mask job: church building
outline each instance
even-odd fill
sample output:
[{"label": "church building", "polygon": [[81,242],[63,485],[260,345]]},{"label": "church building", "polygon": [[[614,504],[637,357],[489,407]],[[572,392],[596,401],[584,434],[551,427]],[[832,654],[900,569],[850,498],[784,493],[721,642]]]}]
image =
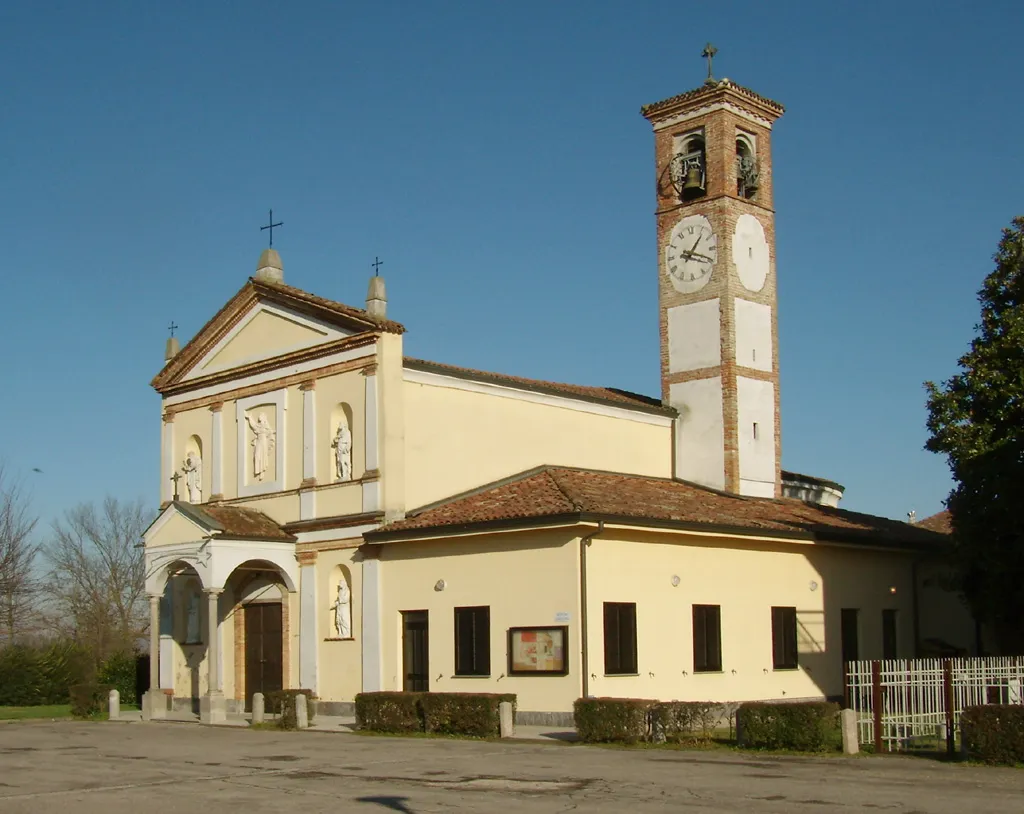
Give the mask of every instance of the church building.
[{"label": "church building", "polygon": [[384,280],[373,276],[364,309],[337,303],[287,285],[279,252],[263,251],[254,274],[184,347],[169,339],[165,365],[151,383],[162,397],[161,512],[145,534],[146,583],[151,615],[151,674],[144,715],[161,718],[172,706],[195,707],[211,723],[248,707],[255,692],[308,687],[326,712],[348,713],[357,692],[380,690],[515,692],[521,722],[566,722],[578,696],[607,696],[714,701],[819,698],[842,695],[844,660],[974,651],[974,624],[956,596],[943,588],[941,556],[948,537],[924,527],[840,509],[841,485],[781,470],[777,290],[771,137],[782,106],[726,79],[710,79],[694,90],[641,108],[653,128],[661,391],[657,399],[612,388],[555,383],[472,370],[405,355],[405,326],[388,319]]}]

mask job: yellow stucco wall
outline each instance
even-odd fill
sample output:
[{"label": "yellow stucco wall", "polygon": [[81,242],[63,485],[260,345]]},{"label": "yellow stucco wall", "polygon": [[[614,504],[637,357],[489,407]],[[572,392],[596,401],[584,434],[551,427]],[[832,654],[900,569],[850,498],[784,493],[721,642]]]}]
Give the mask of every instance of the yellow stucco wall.
[{"label": "yellow stucco wall", "polygon": [[[435,691],[462,692],[517,692],[520,710],[568,710],[579,694],[580,650],[577,622],[577,555],[572,532],[564,529],[504,534],[447,541],[388,544],[381,548],[383,685],[386,690],[402,690],[402,610],[428,610],[430,690]],[[507,676],[507,631],[509,627],[559,624],[555,616],[562,612],[570,614],[568,647],[570,670],[567,676]],[[490,650],[491,676],[487,678],[454,676],[454,608],[479,605],[490,606]],[[444,591],[435,590],[436,582],[444,579]]]},{"label": "yellow stucco wall", "polygon": [[248,324],[204,365],[203,370],[215,370],[317,343],[328,340],[327,330],[317,330],[280,315],[264,311],[255,315]]},{"label": "yellow stucco wall", "polygon": [[549,464],[584,467],[664,477],[671,476],[671,428],[511,398],[407,381],[405,385],[405,498],[411,509],[540,465]]},{"label": "yellow stucco wall", "polygon": [[185,542],[199,541],[205,538],[204,531],[194,523],[180,514],[174,512],[166,521],[157,532],[149,537],[149,547],[154,548],[162,546],[179,544]]},{"label": "yellow stucco wall", "polygon": [[[362,666],[362,568],[358,560],[357,549],[353,548],[323,551],[319,553],[316,565],[317,597],[318,694],[321,698],[332,701],[352,701],[361,688]],[[352,597],[351,602],[352,640],[337,640],[334,613],[331,609],[336,599],[337,586],[342,568],[346,570]]]}]

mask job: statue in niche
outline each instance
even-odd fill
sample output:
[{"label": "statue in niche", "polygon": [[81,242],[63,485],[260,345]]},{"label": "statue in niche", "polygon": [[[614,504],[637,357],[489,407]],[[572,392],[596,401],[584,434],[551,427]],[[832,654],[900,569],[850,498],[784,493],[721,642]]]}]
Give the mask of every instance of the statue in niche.
[{"label": "statue in niche", "polygon": [[191,644],[200,642],[199,620],[200,598],[197,593],[193,593],[189,600],[187,620],[186,643]]},{"label": "statue in niche", "polygon": [[336,638],[347,639],[352,637],[351,626],[351,593],[344,576],[341,576],[338,587],[337,598],[331,607],[335,612],[335,628]]},{"label": "statue in niche", "polygon": [[270,455],[275,443],[275,432],[271,427],[265,413],[261,412],[257,417],[255,422],[246,414],[245,420],[255,436],[251,443],[253,450],[253,471],[255,479],[261,482],[270,469]]},{"label": "statue in niche", "polygon": [[186,484],[189,498],[189,502],[194,504],[202,502],[202,484],[201,459],[198,453],[190,450],[187,454],[182,469],[186,477]]},{"label": "statue in niche", "polygon": [[351,455],[352,449],[352,435],[343,420],[339,425],[332,445],[335,449],[337,480],[342,481],[347,481],[351,479],[352,475]]}]

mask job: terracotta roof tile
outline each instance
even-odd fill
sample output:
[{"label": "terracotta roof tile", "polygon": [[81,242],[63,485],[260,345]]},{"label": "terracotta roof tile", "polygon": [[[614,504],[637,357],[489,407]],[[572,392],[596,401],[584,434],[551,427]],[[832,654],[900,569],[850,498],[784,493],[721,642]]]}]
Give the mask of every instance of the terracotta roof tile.
[{"label": "terracotta roof tile", "polygon": [[403,364],[406,368],[447,375],[478,381],[514,387],[587,400],[643,409],[647,411],[668,415],[676,415],[674,408],[664,406],[659,399],[614,388],[567,384],[483,371],[446,364],[406,357]]},{"label": "terracotta roof tile", "polygon": [[952,534],[951,516],[949,510],[944,510],[916,523],[916,527],[943,534]]},{"label": "terracotta roof tile", "polygon": [[252,278],[249,282],[256,292],[267,291],[277,292],[286,298],[292,300],[294,304],[304,304],[350,318],[371,327],[393,333],[405,333],[404,325],[392,320],[380,320],[370,316],[366,310],[346,305],[342,303],[318,296],[286,284]]},{"label": "terracotta roof tile", "polygon": [[770,109],[778,115],[784,113],[784,108],[780,103],[776,102],[730,80],[723,79],[713,84],[706,84],[691,90],[663,100],[641,106],[641,114],[648,117],[666,108],[673,107],[681,102],[694,100],[704,96],[710,96],[725,90],[730,90],[759,104]]},{"label": "terracotta roof tile", "polygon": [[732,495],[677,480],[559,467],[544,467],[413,512],[408,517],[367,535],[367,539],[385,539],[391,534],[472,524],[567,515],[599,515],[627,520],[703,525],[755,530],[827,539],[839,539],[873,545],[902,544],[936,545],[942,542],[935,534],[900,521],[786,499],[751,498]]},{"label": "terracotta roof tile", "polygon": [[282,529],[273,519],[258,510],[235,506],[204,504],[199,506],[178,501],[177,508],[212,529],[218,531],[225,536],[268,541],[295,542],[296,538]]}]

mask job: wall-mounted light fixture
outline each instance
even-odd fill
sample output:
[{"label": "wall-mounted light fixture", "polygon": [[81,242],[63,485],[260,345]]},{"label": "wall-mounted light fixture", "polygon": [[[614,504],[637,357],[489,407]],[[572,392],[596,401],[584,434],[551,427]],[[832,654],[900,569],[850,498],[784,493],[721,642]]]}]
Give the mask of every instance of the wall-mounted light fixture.
[{"label": "wall-mounted light fixture", "polygon": [[889,587],[889,592],[891,595],[895,595],[897,591],[897,587],[893,585]]},{"label": "wall-mounted light fixture", "polygon": [[434,590],[438,592],[443,591],[446,587],[446,581],[443,579],[439,579],[434,586]]},{"label": "wall-mounted light fixture", "polygon": [[817,590],[819,586],[818,582],[812,579],[809,583],[809,588],[812,592]]},{"label": "wall-mounted light fixture", "polygon": [[673,587],[678,587],[681,581],[679,575],[673,575],[671,578],[671,583]]}]

